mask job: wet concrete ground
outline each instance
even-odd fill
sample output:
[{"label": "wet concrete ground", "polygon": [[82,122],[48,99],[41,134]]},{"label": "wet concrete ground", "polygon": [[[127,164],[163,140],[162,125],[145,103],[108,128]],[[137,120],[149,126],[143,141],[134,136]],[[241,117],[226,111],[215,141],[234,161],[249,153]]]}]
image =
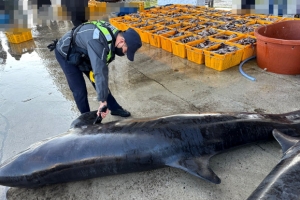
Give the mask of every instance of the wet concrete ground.
[{"label": "wet concrete ground", "polygon": [[[275,74],[260,69],[255,60],[250,61],[244,65],[245,72],[257,78],[257,82],[252,82],[241,75],[238,70],[238,66],[220,72],[175,56],[161,49],[153,47],[145,43],[136,55],[135,63],[119,57],[110,65],[110,89],[120,104],[132,113],[132,117],[137,118],[186,113],[223,112],[231,111],[243,112],[283,113],[300,109],[299,101],[300,97],[300,76]],[[211,159],[210,166],[223,182],[218,185],[212,184],[177,169],[167,168],[145,172],[97,178],[90,180],[49,186],[37,189],[27,189],[0,187],[0,198],[12,200],[41,199],[206,199],[232,199],[237,200],[246,199],[264,178],[279,161],[281,156],[280,146],[274,141],[245,146],[216,156]],[[73,26],[67,22],[59,22],[33,30],[35,48],[33,52],[23,54],[18,61],[8,53],[5,63],[0,65],[0,159],[1,163],[34,143],[44,139],[67,131],[70,124],[79,115],[61,69],[55,59],[54,53],[45,48],[53,39],[58,38]],[[90,105],[93,109],[97,109],[98,105],[93,87],[88,83]],[[4,51],[9,52],[9,47],[5,37],[1,32],[1,41]],[[122,118],[110,116],[103,120],[103,123]]]}]

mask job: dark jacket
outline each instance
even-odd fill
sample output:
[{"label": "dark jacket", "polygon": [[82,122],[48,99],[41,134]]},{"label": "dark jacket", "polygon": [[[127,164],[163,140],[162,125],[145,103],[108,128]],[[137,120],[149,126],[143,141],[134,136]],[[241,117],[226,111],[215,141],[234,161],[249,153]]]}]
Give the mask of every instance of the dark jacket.
[{"label": "dark jacket", "polygon": [[[109,52],[109,48],[108,43],[105,37],[94,24],[86,24],[80,27],[81,26],[79,26],[75,32],[77,31],[76,37],[74,41],[77,46],[86,50],[87,51],[93,73],[94,73],[95,83],[97,93],[97,97],[98,101],[106,101],[109,92],[108,85],[108,69],[107,56]],[[66,57],[69,49],[71,35],[71,31],[68,31],[63,37],[59,39],[57,43],[56,48],[60,54],[64,57]],[[116,38],[118,31],[115,36]]]}]

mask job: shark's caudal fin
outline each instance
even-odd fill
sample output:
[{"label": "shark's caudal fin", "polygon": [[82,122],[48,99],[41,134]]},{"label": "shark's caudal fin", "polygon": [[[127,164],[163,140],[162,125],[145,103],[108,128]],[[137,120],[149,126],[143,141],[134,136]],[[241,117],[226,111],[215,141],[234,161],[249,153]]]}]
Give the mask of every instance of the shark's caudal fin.
[{"label": "shark's caudal fin", "polygon": [[193,175],[213,183],[217,184],[221,183],[221,181],[219,177],[210,169],[209,165],[209,161],[210,157],[206,156],[208,157],[192,158],[188,158],[182,159],[169,163],[165,164],[168,166],[176,168],[181,169]]},{"label": "shark's caudal fin", "polygon": [[294,146],[299,140],[299,139],[286,135],[278,130],[276,129],[273,130],[273,135],[280,145],[281,145],[283,153],[287,151],[290,147]]}]

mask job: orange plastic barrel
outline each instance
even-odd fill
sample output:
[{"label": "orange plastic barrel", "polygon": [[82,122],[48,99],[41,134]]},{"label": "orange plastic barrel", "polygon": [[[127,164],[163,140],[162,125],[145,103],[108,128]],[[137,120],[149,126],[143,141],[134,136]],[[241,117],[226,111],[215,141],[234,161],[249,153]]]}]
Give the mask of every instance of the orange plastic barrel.
[{"label": "orange plastic barrel", "polygon": [[259,67],[268,71],[280,74],[287,74],[291,75],[300,74],[300,20],[290,20],[271,24],[257,28],[254,33],[257,39],[257,63]]}]

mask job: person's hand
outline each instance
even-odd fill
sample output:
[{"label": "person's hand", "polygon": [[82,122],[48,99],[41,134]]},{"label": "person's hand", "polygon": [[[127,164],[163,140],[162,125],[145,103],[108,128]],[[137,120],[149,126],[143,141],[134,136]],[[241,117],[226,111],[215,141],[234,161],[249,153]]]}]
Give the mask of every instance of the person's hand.
[{"label": "person's hand", "polygon": [[102,117],[103,120],[105,118],[108,113],[109,115],[109,109],[107,108],[105,112],[100,112],[103,107],[107,107],[107,103],[105,100],[104,102],[100,101],[100,105],[98,109],[97,115]]}]

